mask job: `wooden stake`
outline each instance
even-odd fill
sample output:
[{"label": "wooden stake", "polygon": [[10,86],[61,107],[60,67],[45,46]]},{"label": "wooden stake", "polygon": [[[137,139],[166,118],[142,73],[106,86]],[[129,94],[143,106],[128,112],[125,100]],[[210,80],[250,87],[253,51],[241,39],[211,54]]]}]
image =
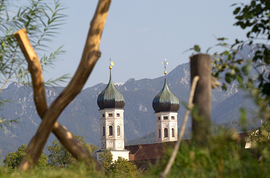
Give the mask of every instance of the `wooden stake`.
[{"label": "wooden stake", "polygon": [[207,145],[208,143],[208,139],[211,134],[210,127],[211,102],[211,56],[207,54],[198,54],[191,57],[190,65],[191,77],[191,84],[194,78],[197,74],[200,78],[197,85],[194,96],[193,101],[195,107],[192,113],[192,140],[193,140],[200,145]]}]

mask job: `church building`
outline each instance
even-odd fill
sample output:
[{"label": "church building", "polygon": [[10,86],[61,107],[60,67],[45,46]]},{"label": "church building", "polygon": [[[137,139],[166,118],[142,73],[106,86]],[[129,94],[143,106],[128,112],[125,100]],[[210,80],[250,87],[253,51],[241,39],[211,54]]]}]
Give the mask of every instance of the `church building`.
[{"label": "church building", "polygon": [[124,149],[125,148],[124,141],[124,113],[125,99],[121,92],[115,87],[112,81],[111,71],[113,63],[111,61],[111,65],[109,66],[110,72],[110,77],[109,82],[105,89],[98,95],[97,103],[99,107],[100,117],[100,132],[101,150],[96,152],[98,161],[100,159],[99,154],[103,151],[107,149],[112,153],[113,157],[113,161],[117,160],[119,156],[128,160],[129,160],[129,151]]},{"label": "church building", "polygon": [[161,91],[157,94],[153,100],[152,105],[155,112],[156,120],[156,142],[158,143],[172,141],[177,141],[178,132],[177,119],[178,111],[180,107],[180,103],[178,98],[171,92],[167,84],[166,75],[167,74],[166,70],[164,71],[165,77],[164,85]]},{"label": "church building", "polygon": [[[156,134],[156,144],[136,145],[128,146],[124,147],[124,113],[125,99],[121,92],[113,85],[111,71],[113,65],[112,61],[109,68],[110,70],[110,77],[109,82],[105,89],[98,95],[97,103],[99,107],[100,117],[100,132],[101,150],[96,152],[98,161],[100,161],[100,153],[107,149],[112,153],[114,161],[121,157],[131,161],[150,159],[154,161],[160,158],[163,154],[162,150],[164,150],[162,143],[165,142],[172,142],[171,147],[178,138],[178,130],[177,119],[178,111],[180,107],[180,103],[178,98],[171,92],[167,84],[166,71],[166,65],[168,64],[165,59],[164,67],[165,69],[164,85],[162,89],[156,96],[153,100],[152,105],[155,112]],[[147,152],[147,156],[145,155]]]}]

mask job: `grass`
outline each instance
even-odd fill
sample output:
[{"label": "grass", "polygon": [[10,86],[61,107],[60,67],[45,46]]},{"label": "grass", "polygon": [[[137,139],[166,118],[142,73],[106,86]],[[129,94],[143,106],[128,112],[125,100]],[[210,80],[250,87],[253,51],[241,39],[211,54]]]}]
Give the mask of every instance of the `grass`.
[{"label": "grass", "polygon": [[[228,130],[221,130],[219,135],[213,136],[210,141],[210,145],[206,147],[201,147],[193,143],[183,143],[180,148],[173,166],[168,176],[169,178],[178,177],[197,177],[206,177],[204,178],[215,177],[221,178],[228,177],[242,178],[247,177],[270,177],[270,144],[268,141],[257,144],[253,149],[247,150],[240,147],[237,143],[239,140],[236,131]],[[4,178],[8,177],[13,178],[38,178],[42,177],[49,178],[64,178],[68,177],[77,178],[92,177],[96,178],[103,177],[136,177],[140,178],[159,177],[159,175],[164,169],[171,153],[173,149],[169,149],[168,154],[164,159],[160,160],[159,164],[152,166],[151,165],[149,170],[143,173],[128,174],[115,174],[111,173],[110,176],[103,173],[96,172],[96,171],[83,164],[80,164],[66,168],[61,168],[55,167],[42,169],[38,168],[25,172],[14,171],[12,173],[7,167],[0,167],[0,178]],[[259,161],[258,159],[261,155],[263,159]]]}]

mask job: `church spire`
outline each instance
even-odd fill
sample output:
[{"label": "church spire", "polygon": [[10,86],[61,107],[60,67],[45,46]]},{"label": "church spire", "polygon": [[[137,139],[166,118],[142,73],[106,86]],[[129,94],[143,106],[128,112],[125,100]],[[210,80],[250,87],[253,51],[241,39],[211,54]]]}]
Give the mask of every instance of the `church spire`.
[{"label": "church spire", "polygon": [[125,99],[121,92],[114,86],[112,79],[112,73],[111,75],[112,66],[114,66],[114,64],[110,59],[110,67],[109,65],[110,73],[110,77],[109,82],[105,89],[99,94],[97,102],[100,109],[109,108],[116,108],[123,109],[125,105]]},{"label": "church spire", "polygon": [[171,92],[167,84],[167,80],[166,75],[167,74],[166,67],[169,64],[167,63],[166,58],[162,64],[164,64],[164,76],[165,74],[164,84],[162,90],[157,94],[153,100],[152,104],[153,108],[157,114],[157,112],[160,112],[164,111],[171,112],[176,112],[178,111],[180,107],[180,103],[178,98]]},{"label": "church spire", "polygon": [[114,86],[112,79],[112,68],[114,65],[110,58],[110,67],[109,65],[110,73],[110,78],[108,83],[106,87],[99,95],[97,101],[99,107],[100,117],[100,132],[101,150],[97,151],[97,157],[100,162],[99,154],[106,149],[110,150],[113,156],[113,161],[117,160],[119,156],[129,160],[129,151],[124,149],[125,148],[124,143],[124,111],[123,109],[125,105],[125,101],[124,97],[120,91]]},{"label": "church spire", "polygon": [[177,113],[180,107],[180,103],[178,98],[171,92],[167,84],[167,76],[166,66],[169,64],[167,63],[166,58],[162,64],[164,64],[164,84],[162,90],[157,94],[153,100],[152,104],[154,111],[155,109],[156,121],[156,142],[161,142],[176,141],[177,139],[177,132],[178,128],[177,123],[177,117],[178,113]]}]

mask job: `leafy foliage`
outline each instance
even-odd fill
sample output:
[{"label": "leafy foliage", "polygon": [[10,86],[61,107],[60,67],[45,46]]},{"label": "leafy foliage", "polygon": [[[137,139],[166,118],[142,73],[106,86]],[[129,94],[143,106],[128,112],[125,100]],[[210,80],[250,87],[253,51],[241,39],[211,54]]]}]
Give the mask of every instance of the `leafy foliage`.
[{"label": "leafy foliage", "polygon": [[[19,82],[23,84],[29,84],[30,76],[27,68],[27,64],[25,59],[19,48],[18,44],[13,34],[13,33],[25,27],[27,34],[34,49],[39,55],[44,55],[39,59],[43,68],[48,65],[52,65],[56,58],[63,53],[62,47],[60,47],[48,55],[43,54],[47,44],[56,33],[56,31],[63,21],[65,15],[61,13],[63,9],[59,1],[55,0],[53,7],[49,6],[44,0],[34,0],[28,1],[28,4],[24,6],[20,6],[12,1],[2,0],[0,3],[0,64],[0,93],[8,82]],[[62,81],[66,79],[66,75],[50,81],[46,84],[54,84],[58,81]],[[4,118],[0,118],[0,126],[3,130],[3,125],[8,126],[8,121],[4,121]],[[10,122],[14,122],[16,120],[10,120]],[[5,100],[1,101],[5,103]]]},{"label": "leafy foliage", "polygon": [[110,169],[110,167],[112,163],[113,157],[112,153],[108,150],[104,150],[100,155],[99,153],[100,161],[101,163],[106,170],[107,171],[111,170]]},{"label": "leafy foliage", "polygon": [[[168,176],[166,177],[237,177],[267,177],[269,173],[268,167],[270,162],[269,155],[270,157],[269,142],[267,147],[262,149],[254,150],[247,150],[240,146],[240,137],[235,130],[229,130],[221,129],[219,133],[211,138],[210,142],[209,147],[205,148],[200,147],[195,143],[191,143],[183,142],[180,147],[176,159],[172,168]],[[150,170],[150,172],[146,173],[146,177],[155,175],[159,175],[161,171],[163,171],[168,160],[171,154],[170,153],[161,165],[157,165]],[[262,161],[258,161],[257,154],[265,156]]]},{"label": "leafy foliage", "polygon": [[[247,30],[246,36],[248,40],[242,41],[235,39],[234,43],[230,45],[226,42],[227,38],[218,38],[219,43],[216,45],[224,47],[226,50],[220,53],[216,52],[213,56],[214,57],[212,74],[216,77],[225,79],[224,80],[222,87],[225,91],[227,88],[227,84],[231,84],[233,82],[237,82],[239,87],[248,92],[259,109],[258,116],[264,120],[270,119],[270,111],[269,107],[270,103],[270,52],[270,47],[267,43],[270,38],[270,13],[269,15],[270,7],[270,2],[266,0],[261,0],[257,1],[253,0],[247,5],[241,4],[233,4],[239,6],[235,8],[234,13],[236,21],[234,25]],[[249,47],[248,55],[243,55],[243,50],[247,49]]]},{"label": "leafy foliage", "polygon": [[116,177],[133,177],[137,175],[138,174],[136,166],[127,160],[121,157],[118,157],[118,159],[114,161],[113,162],[113,157],[112,153],[108,150],[104,150],[103,152],[99,154],[101,164],[102,164],[105,169],[111,176]]},{"label": "leafy foliage", "polygon": [[[27,70],[27,64],[22,54],[19,49],[19,47],[13,33],[20,29],[25,28],[31,43],[34,49],[38,53],[44,51],[44,47],[46,47],[47,42],[50,42],[52,37],[56,34],[56,31],[63,21],[65,15],[60,13],[63,9],[59,1],[54,1],[54,7],[50,7],[45,1],[41,0],[31,0],[28,5],[19,7],[15,4],[3,0],[0,4],[0,11],[1,15],[0,22],[0,32],[2,37],[0,39],[1,44],[0,51],[0,82],[4,86],[11,79],[16,78],[20,82],[27,83],[27,80],[24,80],[30,78],[29,74]],[[55,51],[48,55],[50,56],[45,55],[39,59],[43,67],[48,64],[52,64],[55,59],[59,55],[63,52],[60,47]],[[14,12],[18,12],[15,15]]]},{"label": "leafy foliage", "polygon": [[252,148],[262,145],[267,144],[268,140],[269,142],[270,134],[270,122],[268,121],[266,121],[266,122],[262,124],[260,128],[251,133],[251,134],[248,140],[251,144]]},{"label": "leafy foliage", "polygon": [[109,172],[110,172],[116,177],[134,177],[138,174],[136,166],[132,164],[132,163],[125,159],[121,157],[117,157],[119,158],[113,162],[110,166],[109,168]]},{"label": "leafy foliage", "polygon": [[[55,139],[52,144],[52,146],[47,146],[47,148],[50,153],[48,157],[49,159],[48,158],[49,165],[54,166],[66,167],[70,165],[74,165],[77,161],[66,149],[57,139]],[[90,152],[91,153],[92,153],[99,149],[98,148],[96,145],[90,144],[92,145],[87,145],[87,144],[84,139],[83,136],[80,136],[74,135],[78,141],[79,140]]]},{"label": "leafy foliage", "polygon": [[[15,169],[20,163],[20,162],[25,154],[25,153],[27,146],[28,145],[23,144],[18,148],[16,152],[12,152],[7,154],[3,162],[5,166],[11,168],[11,169]],[[45,168],[47,166],[47,162],[48,158],[44,153],[44,151],[43,151],[38,162],[37,166],[40,167]]]}]

